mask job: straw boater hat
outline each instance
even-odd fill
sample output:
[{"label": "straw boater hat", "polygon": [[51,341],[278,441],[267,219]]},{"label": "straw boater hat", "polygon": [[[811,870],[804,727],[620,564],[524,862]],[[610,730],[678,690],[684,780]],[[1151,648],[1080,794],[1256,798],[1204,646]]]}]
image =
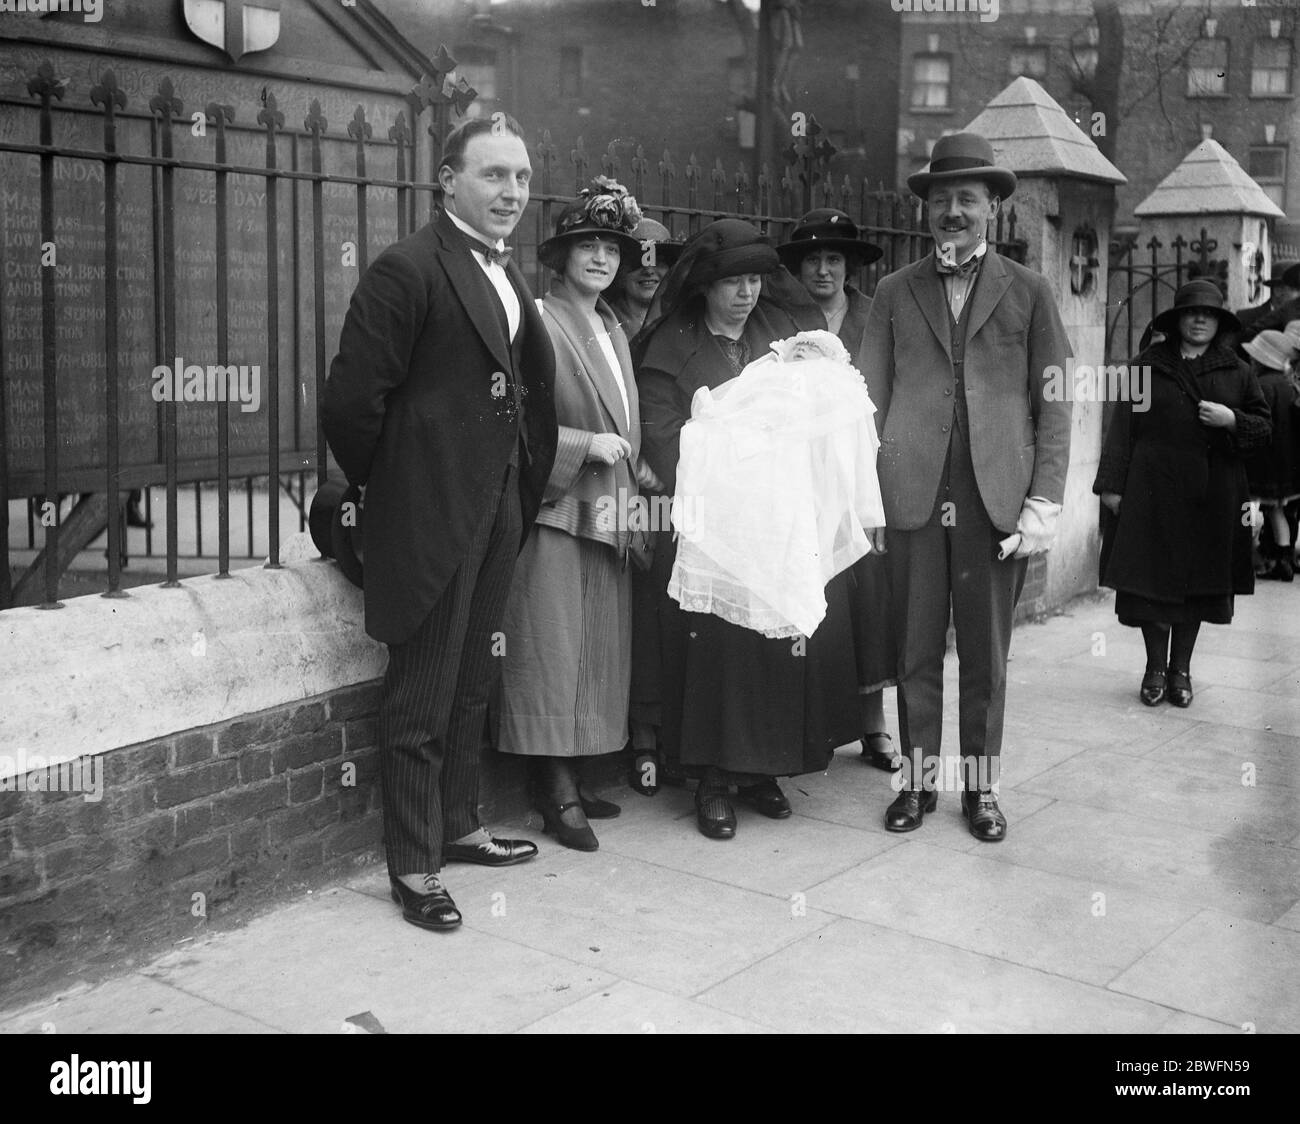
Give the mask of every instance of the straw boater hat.
[{"label": "straw boater hat", "polygon": [[584,188],[576,199],[565,206],[556,219],[554,235],[538,246],[538,259],[557,273],[564,270],[571,239],[581,235],[597,234],[618,241],[621,251],[620,262],[629,255],[640,251],[640,242],[632,234],[643,219],[637,202],[620,183],[602,176],[593,181],[595,188]]},{"label": "straw boater hat", "polygon": [[1167,335],[1177,334],[1179,320],[1184,313],[1192,309],[1207,309],[1216,313],[1219,321],[1219,332],[1241,330],[1241,324],[1237,317],[1225,307],[1223,293],[1217,285],[1207,280],[1195,280],[1185,284],[1176,291],[1173,307],[1164,311],[1153,319],[1152,326]]},{"label": "straw boater hat", "polygon": [[806,254],[823,249],[837,251],[849,258],[856,258],[864,266],[884,256],[881,247],[860,238],[860,229],[845,212],[831,208],[823,208],[808,212],[798,222],[792,231],[788,241],[776,247],[777,254],[788,269],[795,271]]},{"label": "straw boater hat", "polygon": [[633,257],[624,257],[619,265],[624,272],[639,268],[643,244],[652,241],[655,245],[656,263],[671,267],[679,257],[683,248],[683,243],[674,239],[670,230],[664,224],[644,216],[632,232],[632,236],[638,243],[638,253]]},{"label": "straw boater hat", "polygon": [[1284,333],[1292,345],[1300,350],[1300,319],[1288,322],[1285,326]]},{"label": "straw boater hat", "polygon": [[1287,334],[1274,330],[1265,330],[1242,345],[1242,349],[1264,367],[1273,370],[1282,371],[1288,363],[1294,363],[1299,353]]},{"label": "straw boater hat", "polygon": [[1014,172],[996,164],[992,146],[986,138],[974,133],[958,133],[942,137],[934,144],[928,169],[908,176],[908,189],[924,200],[932,184],[949,180],[978,179],[987,183],[992,193],[1004,200],[1011,196],[1017,186],[1017,178]]}]

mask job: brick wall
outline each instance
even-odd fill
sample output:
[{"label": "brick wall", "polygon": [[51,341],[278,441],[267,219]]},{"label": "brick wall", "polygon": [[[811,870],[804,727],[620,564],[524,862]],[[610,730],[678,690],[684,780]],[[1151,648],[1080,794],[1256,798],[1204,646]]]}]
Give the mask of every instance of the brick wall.
[{"label": "brick wall", "polygon": [[64,984],[77,967],[113,959],[129,943],[184,936],[234,915],[241,908],[349,865],[382,857],[378,759],[375,747],[378,683],[370,683],[103,754],[103,799],[88,802],[80,792],[0,791],[0,991],[1,995],[46,979]]}]

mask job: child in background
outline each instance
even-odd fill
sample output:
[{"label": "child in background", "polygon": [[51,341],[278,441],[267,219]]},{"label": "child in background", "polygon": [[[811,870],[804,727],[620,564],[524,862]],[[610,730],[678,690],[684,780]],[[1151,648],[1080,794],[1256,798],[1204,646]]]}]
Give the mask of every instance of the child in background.
[{"label": "child in background", "polygon": [[[1250,500],[1259,503],[1265,518],[1256,526],[1257,576],[1289,582],[1293,580],[1294,564],[1291,531],[1284,508],[1300,496],[1300,396],[1295,379],[1295,366],[1300,350],[1286,333],[1267,329],[1243,345],[1243,349],[1251,358],[1253,369],[1270,410],[1272,422],[1272,437],[1269,445],[1246,460]],[[1265,521],[1271,533],[1271,542],[1261,542],[1261,531]]]}]

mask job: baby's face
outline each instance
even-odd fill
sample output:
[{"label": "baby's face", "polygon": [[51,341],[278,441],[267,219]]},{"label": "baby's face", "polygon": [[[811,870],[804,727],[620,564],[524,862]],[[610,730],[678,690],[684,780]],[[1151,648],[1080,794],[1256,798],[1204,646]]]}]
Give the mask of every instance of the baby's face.
[{"label": "baby's face", "polygon": [[791,361],[819,358],[830,358],[829,354],[816,343],[811,341],[801,340],[795,343],[791,356]]}]

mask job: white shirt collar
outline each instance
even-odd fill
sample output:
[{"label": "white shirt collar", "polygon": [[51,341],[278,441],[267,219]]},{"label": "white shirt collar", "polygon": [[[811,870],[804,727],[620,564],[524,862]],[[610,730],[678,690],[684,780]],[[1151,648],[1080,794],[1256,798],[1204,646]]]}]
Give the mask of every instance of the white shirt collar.
[{"label": "white shirt collar", "polygon": [[469,237],[479,243],[492,245],[499,250],[504,249],[504,239],[496,239],[495,242],[474,229],[448,209],[446,214],[456,227]]},{"label": "white shirt collar", "polygon": [[[986,239],[980,241],[976,248],[961,262],[957,263],[958,267],[965,265],[968,261],[985,256],[988,248],[988,244]],[[940,248],[937,245],[934,251],[936,258],[941,258]]]}]

